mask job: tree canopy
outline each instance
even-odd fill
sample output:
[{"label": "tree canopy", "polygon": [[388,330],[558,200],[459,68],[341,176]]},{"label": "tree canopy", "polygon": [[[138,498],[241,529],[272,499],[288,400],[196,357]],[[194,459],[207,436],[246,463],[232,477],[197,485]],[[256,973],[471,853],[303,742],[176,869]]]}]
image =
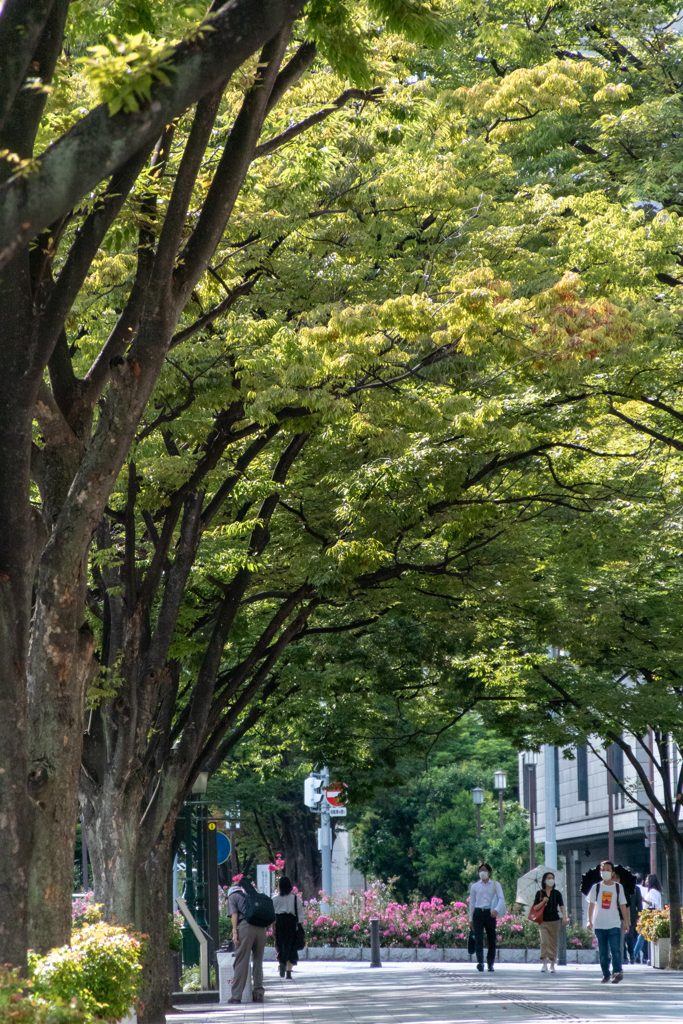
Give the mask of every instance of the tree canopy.
[{"label": "tree canopy", "polygon": [[[22,962],[30,887],[33,944],[39,949],[65,941],[79,786],[99,892],[108,911],[163,936],[163,897],[175,816],[198,769],[215,765],[275,708],[291,707],[305,719],[321,695],[354,722],[365,698],[378,730],[358,744],[358,765],[379,751],[389,765],[405,692],[410,693],[407,733],[428,730],[493,697],[477,661],[494,639],[539,651],[550,633],[538,595],[552,577],[568,627],[586,581],[603,572],[602,552],[617,532],[625,557],[607,573],[621,594],[655,564],[638,541],[675,501],[679,387],[678,65],[681,47],[671,6],[635,10],[622,2],[557,7],[397,2],[225,4],[204,13],[168,4],[6,3],[0,14],[0,304],[4,333],[0,353],[0,758],[0,807],[22,862],[0,850],[0,878],[11,878],[14,896],[0,911],[0,943],[5,960]],[[590,613],[577,617],[575,647],[596,672],[623,671],[620,654],[598,666]],[[512,679],[499,676],[491,707],[519,696]],[[50,840],[31,847],[35,820]],[[354,747],[331,730],[323,743]],[[615,623],[600,604],[605,637]]]}]

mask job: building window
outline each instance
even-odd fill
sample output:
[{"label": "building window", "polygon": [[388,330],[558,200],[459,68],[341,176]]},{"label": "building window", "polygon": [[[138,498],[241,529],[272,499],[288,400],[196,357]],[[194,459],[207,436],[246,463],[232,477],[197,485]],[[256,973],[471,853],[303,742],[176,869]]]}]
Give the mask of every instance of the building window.
[{"label": "building window", "polygon": [[586,802],[586,813],[588,813],[588,771],[587,744],[577,745],[576,751],[577,773],[578,800]]}]

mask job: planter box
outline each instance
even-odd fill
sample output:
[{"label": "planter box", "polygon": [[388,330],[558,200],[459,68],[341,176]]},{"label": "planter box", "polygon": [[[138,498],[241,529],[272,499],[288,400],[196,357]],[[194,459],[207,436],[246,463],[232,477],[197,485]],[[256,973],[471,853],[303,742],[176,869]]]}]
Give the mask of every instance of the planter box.
[{"label": "planter box", "polygon": [[[475,962],[475,957],[467,952],[467,948],[441,948],[434,949],[403,947],[380,947],[380,955],[382,962],[443,962],[460,963]],[[371,961],[371,952],[369,947],[324,946],[326,947],[307,947],[299,953],[299,961]],[[499,948],[496,954],[497,963],[540,963],[539,948]],[[589,950],[571,948],[567,950],[567,964],[592,964],[598,962],[597,950]],[[265,947],[264,960],[275,960],[275,953],[273,947]],[[659,946],[666,944],[666,962],[655,966],[668,966],[668,958],[669,940],[659,940]]]},{"label": "planter box", "polygon": [[666,938],[659,938],[656,942],[651,944],[651,953],[652,967],[660,969],[664,969],[669,967],[670,957],[670,939]]}]

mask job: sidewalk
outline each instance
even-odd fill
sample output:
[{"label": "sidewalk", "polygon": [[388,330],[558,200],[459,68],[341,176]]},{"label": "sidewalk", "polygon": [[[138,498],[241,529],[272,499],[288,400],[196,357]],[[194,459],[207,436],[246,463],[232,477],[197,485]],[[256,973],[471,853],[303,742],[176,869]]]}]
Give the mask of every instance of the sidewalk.
[{"label": "sidewalk", "polygon": [[279,979],[276,964],[265,964],[266,995],[264,1004],[179,1011],[167,1017],[168,1024],[375,1024],[499,1024],[533,1024],[540,1021],[573,1024],[632,1021],[647,1024],[680,1024],[683,1014],[683,973],[659,971],[646,967],[629,967],[620,985],[601,985],[601,972],[597,965],[560,967],[555,975],[541,974],[539,965],[500,964],[493,974],[477,972],[471,964],[385,964],[380,970],[358,963],[301,963],[294,973],[294,982]]}]

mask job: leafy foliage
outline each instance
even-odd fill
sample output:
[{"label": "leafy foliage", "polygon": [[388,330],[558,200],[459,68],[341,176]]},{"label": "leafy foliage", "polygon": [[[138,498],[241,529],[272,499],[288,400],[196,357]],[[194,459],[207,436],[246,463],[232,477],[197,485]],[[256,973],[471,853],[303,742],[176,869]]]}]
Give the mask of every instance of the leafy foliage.
[{"label": "leafy foliage", "polygon": [[88,1020],[102,1019],[108,1021],[116,1021],[128,1015],[131,1006],[136,1005],[141,981],[143,940],[120,927],[100,922],[84,925],[73,932],[71,945],[53,950],[43,957],[33,954],[30,959],[30,973],[36,993],[50,999],[56,996],[67,1002],[72,1001]]}]

